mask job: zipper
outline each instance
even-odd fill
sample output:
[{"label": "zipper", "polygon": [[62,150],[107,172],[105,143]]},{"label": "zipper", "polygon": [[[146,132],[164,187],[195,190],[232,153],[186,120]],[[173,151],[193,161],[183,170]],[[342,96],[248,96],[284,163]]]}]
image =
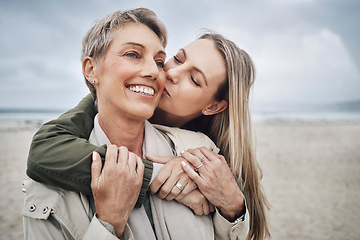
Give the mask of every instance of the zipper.
[{"label": "zipper", "polygon": [[51,214],[53,217],[60,225],[68,234],[70,237],[70,239],[76,240],[74,236],[71,233],[69,229],[59,217],[55,214],[54,210],[51,210]]}]

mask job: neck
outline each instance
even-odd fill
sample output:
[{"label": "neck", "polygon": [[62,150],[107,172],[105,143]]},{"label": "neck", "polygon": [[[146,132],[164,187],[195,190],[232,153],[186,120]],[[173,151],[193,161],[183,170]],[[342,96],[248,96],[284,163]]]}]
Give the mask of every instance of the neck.
[{"label": "neck", "polygon": [[154,124],[165,125],[165,126],[176,127],[181,127],[183,126],[194,118],[195,117],[189,116],[182,116],[174,115],[157,108],[154,113],[154,114],[150,119],[149,121]]},{"label": "neck", "polygon": [[142,148],[144,136],[144,128],[145,124],[144,121],[136,120],[132,119],[128,119],[118,115],[113,114],[109,114],[104,112],[99,111],[99,124],[102,129],[111,143],[119,147],[124,146],[128,148],[128,150],[136,154],[140,157],[143,157],[142,152]]}]

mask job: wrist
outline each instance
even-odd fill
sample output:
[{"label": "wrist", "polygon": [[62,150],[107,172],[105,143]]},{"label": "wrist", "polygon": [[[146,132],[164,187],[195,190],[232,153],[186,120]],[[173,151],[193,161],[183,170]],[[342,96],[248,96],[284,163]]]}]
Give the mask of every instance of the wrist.
[{"label": "wrist", "polygon": [[237,204],[230,205],[230,203],[227,207],[223,208],[219,207],[219,213],[230,222],[233,222],[246,213],[246,211],[245,202],[243,198],[242,201],[237,202]]},{"label": "wrist", "polygon": [[97,212],[97,218],[102,221],[111,225],[113,229],[116,236],[116,237],[121,238],[123,234],[125,228],[126,222],[127,221],[120,217],[115,217],[100,215]]}]

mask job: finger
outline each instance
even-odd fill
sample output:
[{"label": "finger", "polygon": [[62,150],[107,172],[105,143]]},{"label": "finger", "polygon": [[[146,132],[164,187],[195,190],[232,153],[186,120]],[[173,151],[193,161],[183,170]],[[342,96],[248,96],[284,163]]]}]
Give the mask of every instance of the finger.
[{"label": "finger", "polygon": [[114,167],[112,166],[116,165],[118,152],[117,147],[116,145],[110,145],[107,149],[105,157],[105,160],[104,167]]},{"label": "finger", "polygon": [[170,177],[171,171],[164,171],[166,170],[165,167],[162,168],[151,184],[149,189],[151,193],[156,193],[168,178]]},{"label": "finger", "polygon": [[165,164],[170,160],[172,159],[172,157],[168,157],[156,156],[148,154],[145,154],[146,159],[147,159],[153,162]]},{"label": "finger", "polygon": [[123,146],[122,146],[118,148],[118,151],[117,162],[119,166],[127,166],[128,159],[129,155],[129,152],[127,148]]},{"label": "finger", "polygon": [[205,150],[207,150],[211,151],[205,147],[200,148],[194,149],[189,149],[188,152],[195,156],[203,163],[210,160],[208,157],[208,152]]},{"label": "finger", "polygon": [[144,165],[141,158],[137,156],[136,161],[137,167],[136,171],[138,175],[142,177],[144,173]]},{"label": "finger", "polygon": [[219,160],[226,162],[225,158],[223,156],[216,153],[205,147],[202,147],[199,149],[200,151],[204,156],[207,160],[212,161],[221,159]]},{"label": "finger", "polygon": [[132,152],[129,152],[128,162],[128,166],[130,170],[135,172],[136,171],[137,159],[137,155]]},{"label": "finger", "polygon": [[213,204],[209,203],[210,211],[211,212],[215,212],[215,208]]},{"label": "finger", "polygon": [[[169,177],[160,188],[158,192],[158,194],[159,198],[163,199],[167,197],[170,193],[178,181],[179,180],[179,176],[178,176],[172,172]],[[175,192],[179,193],[175,188]]]},{"label": "finger", "polygon": [[201,163],[202,165],[202,163],[198,157],[192,153],[189,152],[189,151],[185,151],[181,153],[182,157],[184,158],[189,162],[195,167],[199,166]]},{"label": "finger", "polygon": [[188,175],[198,186],[203,185],[203,180],[200,175],[195,172],[184,160],[182,163],[181,162],[184,172],[188,174]]},{"label": "finger", "polygon": [[197,186],[195,182],[191,180],[184,188],[175,198],[175,200],[179,201],[185,197],[189,194],[194,190],[197,189]]},{"label": "finger", "polygon": [[91,182],[95,184],[96,183],[101,174],[102,163],[101,158],[98,152],[93,152],[92,157],[93,163],[92,161],[91,168],[91,175],[92,179]]},{"label": "finger", "polygon": [[203,209],[203,211],[204,215],[208,215],[210,213],[210,209],[209,202],[207,202],[202,205]]},{"label": "finger", "polygon": [[188,184],[186,183],[182,184],[179,179],[179,181],[178,181],[172,188],[170,192],[166,197],[165,199],[169,201],[174,199],[180,194],[181,194],[182,191],[185,190],[185,189]]},{"label": "finger", "polygon": [[197,207],[193,209],[194,214],[199,216],[203,215],[203,208],[201,207]]}]

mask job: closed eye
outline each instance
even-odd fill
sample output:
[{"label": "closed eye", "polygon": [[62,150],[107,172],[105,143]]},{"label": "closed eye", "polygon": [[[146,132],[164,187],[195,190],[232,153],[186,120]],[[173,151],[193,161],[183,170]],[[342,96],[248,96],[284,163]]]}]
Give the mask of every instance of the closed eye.
[{"label": "closed eye", "polygon": [[176,62],[181,64],[182,63],[177,55],[174,55],[173,57]]},{"label": "closed eye", "polygon": [[192,81],[196,86],[200,87],[200,84],[192,77],[194,76],[190,76]]}]

